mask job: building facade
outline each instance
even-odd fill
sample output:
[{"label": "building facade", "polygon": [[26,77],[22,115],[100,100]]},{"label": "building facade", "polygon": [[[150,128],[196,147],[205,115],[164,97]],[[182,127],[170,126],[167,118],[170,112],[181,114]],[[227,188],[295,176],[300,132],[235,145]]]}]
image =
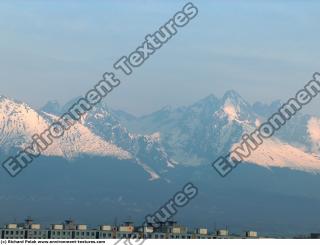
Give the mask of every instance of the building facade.
[{"label": "building facade", "polygon": [[207,228],[200,228],[190,232],[187,227],[179,225],[175,222],[171,221],[163,223],[157,228],[155,228],[150,225],[135,227],[132,222],[125,222],[122,226],[102,225],[95,229],[88,229],[87,225],[83,224],[77,224],[72,220],[67,220],[62,224],[54,224],[50,226],[50,228],[45,229],[39,224],[34,224],[31,218],[27,218],[24,224],[8,224],[3,227],[5,228],[0,229],[0,238],[3,239],[212,239],[235,238],[258,238],[257,232],[252,231],[248,231],[243,237],[239,236],[230,236],[228,230],[218,230],[210,233]]}]

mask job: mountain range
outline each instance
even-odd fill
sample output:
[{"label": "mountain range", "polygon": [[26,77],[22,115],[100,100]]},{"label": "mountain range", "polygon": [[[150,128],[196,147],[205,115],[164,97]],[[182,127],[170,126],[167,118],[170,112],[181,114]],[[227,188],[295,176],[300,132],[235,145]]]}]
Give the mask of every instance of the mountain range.
[{"label": "mountain range", "polygon": [[[281,107],[281,101],[276,101],[268,105],[258,102],[252,105],[246,101],[236,92],[231,90],[226,92],[221,99],[211,95],[189,106],[174,108],[166,107],[148,115],[137,117],[126,112],[109,108],[105,103],[100,104],[84,115],[79,122],[45,151],[44,156],[59,157],[71,160],[79,156],[84,155],[113,157],[119,159],[130,159],[148,173],[152,181],[161,177],[162,173],[169,171],[177,165],[197,166],[210,163],[218,157],[227,154],[240,141],[243,134],[251,132]],[[319,149],[320,143],[320,118],[308,115],[298,114],[272,138],[265,141],[259,149],[252,154],[248,160],[248,164],[254,164],[268,168],[273,167],[293,169],[315,173],[319,173],[320,167]],[[0,96],[0,148],[3,156],[22,148],[31,142],[32,135],[41,133],[55,120],[67,110],[74,100],[61,107],[56,101],[51,101],[37,111],[25,103]]]}]

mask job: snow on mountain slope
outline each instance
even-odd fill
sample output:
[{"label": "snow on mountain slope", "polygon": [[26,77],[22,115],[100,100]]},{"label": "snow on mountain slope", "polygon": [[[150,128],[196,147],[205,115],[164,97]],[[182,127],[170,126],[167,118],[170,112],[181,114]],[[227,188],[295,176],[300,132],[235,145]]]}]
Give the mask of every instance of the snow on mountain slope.
[{"label": "snow on mountain slope", "polygon": [[174,167],[175,162],[170,159],[160,142],[160,133],[151,135],[142,135],[129,132],[112,114],[107,107],[108,106],[102,104],[92,109],[84,119],[84,124],[93,132],[97,134],[107,141],[117,145],[129,152],[138,159],[137,163],[147,164],[149,168],[147,169],[154,171],[153,176],[160,172],[167,171],[167,167]]},{"label": "snow on mountain slope", "polygon": [[[46,113],[46,118],[38,113],[25,103],[17,102],[4,97],[0,97],[0,143],[2,151],[7,152],[15,148],[20,149],[31,143],[33,134],[40,134],[50,126],[50,120],[58,117]],[[53,143],[43,154],[49,156],[62,156],[70,158],[83,154],[88,154],[106,156],[113,156],[122,159],[127,159],[132,158],[129,153],[114,145],[103,140],[98,136],[93,133],[87,128],[79,123],[78,122],[75,126],[66,131],[63,137],[54,140]]]},{"label": "snow on mountain slope", "polygon": [[[85,154],[103,156],[111,156],[116,157],[120,159],[131,159],[132,157],[130,153],[124,150],[119,147],[104,140],[100,137],[96,135],[92,132],[86,127],[79,122],[78,121],[75,125],[65,132],[65,134],[60,138],[56,140],[58,145],[62,152],[64,156],[68,158],[72,158],[81,154]],[[45,113],[46,117],[50,119],[50,124],[59,117],[51,114]],[[54,155],[50,147],[45,153],[45,155]]]},{"label": "snow on mountain slope", "polygon": [[312,143],[313,149],[311,149],[315,152],[320,152],[320,119],[318,118],[313,117],[308,121],[308,125],[307,126],[310,139]]},{"label": "snow on mountain slope", "polygon": [[[163,148],[159,139],[160,135],[142,135],[129,132],[126,128],[121,125],[117,118],[113,116],[114,112],[108,108],[106,104],[101,103],[83,116],[80,123],[76,125],[72,128],[82,131],[78,136],[83,138],[87,134],[93,134],[100,138],[94,142],[87,140],[84,144],[88,144],[87,150],[91,146],[89,153],[94,154],[96,150],[102,156],[104,147],[99,147],[99,142],[101,141],[108,142],[119,147],[129,153],[135,163],[141,166],[145,171],[149,173],[151,180],[158,179],[160,173],[168,171],[167,168],[172,168],[176,163],[170,159],[168,155]],[[57,102],[53,101],[54,102],[48,102],[42,109],[44,115],[52,121],[51,116],[61,114],[66,110],[68,104],[72,104],[72,101],[68,102],[65,106],[61,107]],[[64,149],[68,149],[71,144],[77,146],[80,139],[77,138],[74,142],[59,143],[65,145]],[[120,113],[129,120],[133,120],[135,118],[126,113]],[[77,149],[77,151],[82,151],[81,149]],[[78,145],[82,146],[83,144]]]},{"label": "snow on mountain slope", "polygon": [[[251,154],[248,158],[244,158],[246,162],[258,165],[264,167],[272,167],[287,168],[309,172],[316,173],[320,173],[320,156],[306,151],[306,149],[297,147],[284,142],[275,136],[268,139],[264,139],[262,144],[255,150],[251,150]],[[320,121],[315,118],[311,118],[308,124],[309,131],[310,137],[315,143],[319,143],[320,135]],[[249,134],[255,130],[261,123],[261,118],[257,117],[254,122],[246,121],[239,121],[236,116],[231,119],[243,127],[243,131]],[[240,144],[238,143],[231,146],[231,151],[237,147]],[[228,112],[225,113],[228,115],[230,121],[230,116]]]},{"label": "snow on mountain slope", "polygon": [[223,110],[228,116],[229,121],[231,121],[237,119],[238,119],[238,115],[236,110],[234,106],[229,104],[226,104],[223,109]]},{"label": "snow on mountain slope", "polygon": [[[298,147],[293,144],[289,144],[275,136],[269,139],[264,139],[262,144],[255,150],[251,151],[251,155],[245,159],[246,162],[268,168],[271,167],[286,168],[315,173],[320,173],[320,155],[316,153],[319,152],[320,132],[320,120],[315,118],[311,118],[305,127],[308,128],[309,136],[315,147],[313,152],[307,152],[308,146]],[[233,106],[231,109],[225,110],[226,105],[223,111],[228,116],[228,120],[238,124],[242,127],[243,131],[249,134],[255,130],[261,123],[264,119],[257,115],[251,114],[252,118],[256,115],[256,120],[251,120],[239,121],[239,113]],[[231,146],[230,152],[238,146],[239,146],[239,142]],[[293,125],[296,123],[291,121],[290,123]],[[298,123],[303,122],[303,120],[299,120]]]},{"label": "snow on mountain slope", "polygon": [[254,151],[252,153],[245,161],[251,163],[261,166],[266,167],[272,167],[287,168],[309,172],[316,173],[320,173],[320,157],[314,154],[308,153],[303,150],[282,142],[275,138],[271,139],[267,139]]}]

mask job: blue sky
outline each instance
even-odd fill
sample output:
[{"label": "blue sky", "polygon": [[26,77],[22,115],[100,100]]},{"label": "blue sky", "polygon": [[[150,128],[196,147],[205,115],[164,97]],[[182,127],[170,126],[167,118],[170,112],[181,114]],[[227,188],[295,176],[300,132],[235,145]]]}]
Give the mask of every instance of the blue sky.
[{"label": "blue sky", "polygon": [[[174,106],[189,104],[212,93],[220,97],[227,89],[234,89],[250,102],[258,101],[269,102],[276,99],[285,100],[293,95],[310,79],[313,72],[320,71],[319,60],[319,50],[318,13],[320,2],[314,1],[224,1],[192,1],[199,8],[199,14],[171,40],[158,51],[129,77],[120,76],[122,83],[106,100],[112,107],[125,110],[138,115],[148,113],[169,104]],[[112,65],[119,58],[132,52],[143,42],[145,35],[152,33],[180,10],[186,1],[128,1],[73,1],[69,0],[61,1],[19,1],[5,0],[0,2],[0,67],[0,94],[24,101],[38,108],[50,100],[56,100],[63,103],[78,95],[82,95],[96,83],[104,72],[113,70]],[[320,99],[316,99],[307,110],[320,115],[318,107]]]}]

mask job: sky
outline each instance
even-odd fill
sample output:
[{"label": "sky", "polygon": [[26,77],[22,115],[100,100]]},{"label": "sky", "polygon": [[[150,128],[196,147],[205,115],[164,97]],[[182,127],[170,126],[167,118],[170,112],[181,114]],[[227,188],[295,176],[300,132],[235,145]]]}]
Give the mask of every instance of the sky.
[{"label": "sky", "polygon": [[[198,16],[185,27],[181,28],[178,33],[130,76],[120,76],[122,84],[104,100],[112,107],[138,115],[146,114],[168,105],[177,106],[190,104],[210,94],[220,97],[229,89],[234,89],[251,103],[258,101],[266,103],[279,99],[284,101],[291,97],[309,81],[315,71],[320,71],[319,60],[319,48],[318,13],[320,1],[277,0],[263,1],[248,0],[244,1],[220,1],[192,1],[199,9]],[[79,95],[83,95],[100,80],[103,73],[114,71],[113,65],[121,56],[129,54],[142,44],[146,35],[153,33],[179,11],[187,1],[124,0],[120,1],[50,0],[2,0],[0,4],[0,94],[26,102],[34,107],[39,108],[51,100],[57,100],[62,104]],[[320,115],[318,97],[307,109],[309,113]]]}]

